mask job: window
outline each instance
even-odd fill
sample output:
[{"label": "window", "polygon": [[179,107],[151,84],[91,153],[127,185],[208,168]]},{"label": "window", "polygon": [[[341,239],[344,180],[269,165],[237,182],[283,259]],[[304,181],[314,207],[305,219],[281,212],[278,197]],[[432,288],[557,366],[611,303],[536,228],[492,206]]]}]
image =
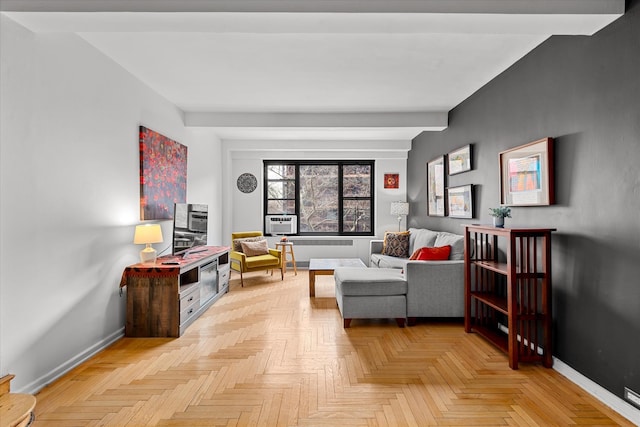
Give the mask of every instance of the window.
[{"label": "window", "polygon": [[298,234],[333,235],[373,235],[373,195],[374,161],[335,161],[331,162],[307,161],[265,161],[265,190],[264,198],[266,215],[298,215]]}]

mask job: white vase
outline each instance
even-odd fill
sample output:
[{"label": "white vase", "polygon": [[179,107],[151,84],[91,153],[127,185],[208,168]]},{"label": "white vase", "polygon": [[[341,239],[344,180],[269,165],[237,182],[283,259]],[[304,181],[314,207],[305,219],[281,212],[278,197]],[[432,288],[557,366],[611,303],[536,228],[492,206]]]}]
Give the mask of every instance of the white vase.
[{"label": "white vase", "polygon": [[504,218],[502,217],[493,217],[493,223],[495,227],[499,228],[503,228],[504,226]]}]

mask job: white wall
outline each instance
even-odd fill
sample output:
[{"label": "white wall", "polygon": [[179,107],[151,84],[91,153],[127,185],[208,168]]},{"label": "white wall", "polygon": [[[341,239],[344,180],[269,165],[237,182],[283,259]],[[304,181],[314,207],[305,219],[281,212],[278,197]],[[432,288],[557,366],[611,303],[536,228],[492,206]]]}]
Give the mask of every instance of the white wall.
[{"label": "white wall", "polygon": [[191,203],[200,203],[207,204],[209,208],[208,223],[208,245],[222,245],[222,195],[223,191],[222,182],[222,170],[221,143],[217,136],[210,129],[187,128],[189,144],[188,151],[188,178],[187,201]]},{"label": "white wall", "polygon": [[[140,247],[132,245],[133,228],[139,221],[139,181],[138,126],[142,124],[184,144],[189,147],[189,173],[187,194],[211,204],[220,194],[220,185],[209,187],[205,183],[220,182],[219,145],[207,135],[184,129],[181,111],[78,37],[70,34],[34,34],[1,15],[1,89],[0,122],[1,197],[0,210],[0,375],[11,373],[17,375],[12,384],[14,391],[33,392],[101,347],[122,335],[125,318],[125,299],[118,296],[118,286],[124,266],[137,262]],[[221,219],[213,218],[210,241],[220,237]],[[155,246],[161,250],[169,244],[172,223],[163,221],[165,244]],[[214,155],[211,168],[206,161]]]},{"label": "white wall", "polygon": [[[230,245],[231,231],[263,230],[263,159],[280,160],[293,159],[297,160],[312,159],[371,159],[375,160],[375,225],[376,233],[380,238],[386,230],[398,230],[397,217],[390,215],[390,205],[391,201],[406,201],[406,175],[407,153],[411,145],[410,141],[280,141],[263,140],[261,141],[222,141],[222,155],[227,166],[223,172],[225,206],[225,220],[223,224],[224,243]],[[296,260],[303,262],[315,257],[358,257],[367,262],[370,237],[348,237],[354,241],[354,246],[295,246]],[[247,194],[240,192],[236,186],[237,178],[244,173],[252,173],[258,178],[258,188],[254,192]],[[400,189],[383,189],[384,173],[398,173],[400,177]],[[404,229],[405,223],[404,219],[401,225]],[[330,240],[334,238],[326,237],[322,239]],[[293,237],[294,244],[297,238]]]}]

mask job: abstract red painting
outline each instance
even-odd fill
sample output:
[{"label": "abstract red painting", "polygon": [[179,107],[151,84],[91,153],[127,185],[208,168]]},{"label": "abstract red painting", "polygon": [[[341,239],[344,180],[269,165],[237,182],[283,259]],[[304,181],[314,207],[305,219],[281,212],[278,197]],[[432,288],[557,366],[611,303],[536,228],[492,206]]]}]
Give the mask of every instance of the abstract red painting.
[{"label": "abstract red painting", "polygon": [[187,167],[187,147],[179,143],[141,125],[139,131],[140,175],[140,220],[172,219],[174,203],[186,203]]},{"label": "abstract red painting", "polygon": [[384,188],[387,189],[398,189],[399,187],[399,174],[384,174]]}]

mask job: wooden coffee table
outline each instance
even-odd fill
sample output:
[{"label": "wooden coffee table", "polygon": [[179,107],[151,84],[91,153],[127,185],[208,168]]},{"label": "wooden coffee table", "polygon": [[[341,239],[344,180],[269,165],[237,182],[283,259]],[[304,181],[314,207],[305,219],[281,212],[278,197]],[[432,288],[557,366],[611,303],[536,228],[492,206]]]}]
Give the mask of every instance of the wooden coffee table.
[{"label": "wooden coffee table", "polygon": [[366,268],[367,266],[358,258],[332,259],[316,259],[312,258],[309,262],[309,293],[310,297],[315,297],[315,279],[316,275],[333,275],[335,268],[342,267],[355,267]]}]

